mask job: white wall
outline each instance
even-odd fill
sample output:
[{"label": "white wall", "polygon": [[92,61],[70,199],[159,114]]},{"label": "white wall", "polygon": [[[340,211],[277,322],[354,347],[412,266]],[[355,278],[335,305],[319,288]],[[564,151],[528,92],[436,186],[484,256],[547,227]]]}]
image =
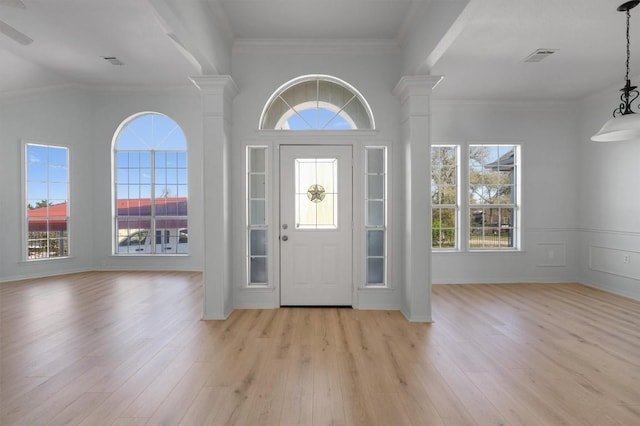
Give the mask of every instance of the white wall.
[{"label": "white wall", "polygon": [[[96,173],[93,178],[93,220],[100,225],[95,227],[94,250],[94,268],[100,270],[202,270],[204,262],[203,233],[204,226],[202,192],[205,186],[202,179],[203,173],[202,119],[199,90],[193,85],[182,90],[131,91],[121,90],[103,91],[92,93],[93,117],[93,162]],[[165,114],[177,122],[185,133],[188,147],[189,189],[189,255],[185,257],[162,256],[144,257],[116,256],[112,255],[111,222],[111,155],[112,141],[116,130],[121,123],[132,115],[145,111],[150,111]]]},{"label": "white wall", "polygon": [[[578,202],[578,167],[576,117],[573,106],[567,104],[503,103],[479,102],[433,101],[432,112],[432,144],[512,143],[522,145],[522,252],[434,252],[433,257],[433,283],[567,282],[576,280],[576,241]],[[468,216],[463,213],[463,221]]]},{"label": "white wall", "polygon": [[[203,270],[202,213],[202,149],[200,99],[196,87],[185,86],[184,90],[147,92],[112,90],[99,91],[79,88],[62,88],[0,99],[0,144],[3,149],[0,165],[4,184],[0,190],[0,229],[3,237],[0,241],[0,281],[35,277],[98,269],[148,270],[153,269],[180,270]],[[143,111],[154,111],[166,114],[178,122],[184,130],[189,145],[190,187],[190,255],[186,257],[136,258],[111,256],[111,146],[114,133],[121,122],[131,115]],[[58,144],[70,147],[71,199],[71,254],[70,258],[23,262],[22,210],[23,194],[21,152],[24,139],[47,144]]]},{"label": "white wall", "polygon": [[[275,132],[258,132],[259,118],[268,99],[281,85],[296,77],[311,74],[325,74],[337,77],[353,85],[368,101],[375,116],[377,131],[355,139],[357,143],[382,144],[392,144],[390,155],[396,156],[395,147],[399,134],[399,100],[391,93],[400,78],[401,56],[397,47],[387,44],[367,46],[354,46],[334,44],[298,43],[274,45],[239,43],[234,50],[232,64],[232,76],[239,89],[233,108],[233,120],[231,170],[245,170],[245,149],[247,145],[271,144],[275,148],[281,140]],[[234,304],[241,307],[279,306],[277,289],[252,290],[242,289],[245,281],[245,236],[246,230],[244,209],[245,185],[244,178],[232,181],[232,210],[238,213],[232,216],[233,235],[238,236],[232,240],[232,280],[234,284]],[[358,292],[362,304],[399,308],[398,277],[393,271],[390,280],[396,287],[395,291],[365,290]],[[300,131],[298,142],[313,143],[313,137]],[[394,205],[391,212],[398,217],[398,206]],[[271,226],[278,228],[277,218],[272,218]],[[319,135],[315,143],[327,143]],[[396,242],[392,243],[391,252],[397,252]],[[296,143],[296,139],[288,137],[286,143]],[[393,184],[398,185],[397,178]]]},{"label": "white wall", "polygon": [[[3,153],[0,157],[0,167],[3,183],[0,188],[0,235],[0,281],[86,270],[92,268],[93,254],[93,240],[74,237],[91,234],[94,224],[91,207],[93,198],[91,180],[86,178],[93,174],[91,136],[91,102],[89,97],[81,91],[70,89],[59,89],[37,94],[27,94],[0,99],[0,144]],[[70,149],[71,212],[72,222],[70,232],[72,236],[71,249],[73,254],[71,258],[54,261],[50,260],[34,262],[24,262],[23,221],[24,186],[22,182],[23,140],[39,143],[66,146]]]},{"label": "white wall", "polygon": [[579,136],[580,142],[579,179],[580,183],[579,199],[580,247],[578,254],[578,275],[580,282],[609,291],[640,300],[640,195],[638,188],[640,181],[640,141],[609,143],[598,143],[590,141],[590,137],[597,132],[619,104],[620,88],[613,88],[585,99],[580,106]]}]

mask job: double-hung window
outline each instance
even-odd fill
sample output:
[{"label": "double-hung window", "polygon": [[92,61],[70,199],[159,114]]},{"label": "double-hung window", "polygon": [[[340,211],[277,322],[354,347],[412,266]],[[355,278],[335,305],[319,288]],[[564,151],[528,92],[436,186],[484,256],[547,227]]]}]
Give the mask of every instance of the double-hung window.
[{"label": "double-hung window", "polygon": [[483,145],[469,145],[468,193],[469,231],[469,249],[474,250],[488,249],[492,250],[507,249],[515,249],[519,247],[519,170],[520,148],[516,145]]},{"label": "double-hung window", "polygon": [[[520,248],[520,146],[513,144],[470,144],[462,151],[459,145],[433,145],[431,151],[432,248],[436,250],[456,250],[467,249],[471,251],[492,250],[511,250]],[[468,163],[464,170],[459,165],[464,162]]]},{"label": "double-hung window", "polygon": [[69,256],[69,149],[65,147],[28,143],[25,146],[25,178],[26,188],[25,192],[27,205],[26,212],[26,225],[27,230],[25,255],[28,260],[44,259],[65,257]]},{"label": "double-hung window", "polygon": [[458,189],[459,175],[459,147],[455,145],[433,145],[431,151],[431,190],[432,212],[432,247],[440,249],[458,249],[459,221]]}]

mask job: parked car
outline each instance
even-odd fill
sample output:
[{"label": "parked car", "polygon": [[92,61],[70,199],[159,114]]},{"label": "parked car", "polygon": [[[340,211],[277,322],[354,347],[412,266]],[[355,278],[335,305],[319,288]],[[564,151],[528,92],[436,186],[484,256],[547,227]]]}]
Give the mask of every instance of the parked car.
[{"label": "parked car", "polygon": [[188,232],[186,228],[181,229],[156,229],[155,234],[155,241],[149,237],[150,230],[141,230],[133,232],[119,241],[117,253],[122,254],[149,254],[153,253],[172,254],[188,254]]}]

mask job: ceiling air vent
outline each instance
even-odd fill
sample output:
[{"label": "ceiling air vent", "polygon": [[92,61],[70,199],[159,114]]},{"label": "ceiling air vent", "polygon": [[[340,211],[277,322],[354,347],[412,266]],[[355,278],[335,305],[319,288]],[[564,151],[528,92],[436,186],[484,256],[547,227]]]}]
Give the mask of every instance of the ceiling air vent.
[{"label": "ceiling air vent", "polygon": [[538,49],[535,51],[524,60],[524,62],[539,62],[556,52],[559,49]]},{"label": "ceiling air vent", "polygon": [[116,57],[112,56],[108,57],[102,57],[102,58],[110,63],[115,66],[123,66],[124,64],[123,62]]}]

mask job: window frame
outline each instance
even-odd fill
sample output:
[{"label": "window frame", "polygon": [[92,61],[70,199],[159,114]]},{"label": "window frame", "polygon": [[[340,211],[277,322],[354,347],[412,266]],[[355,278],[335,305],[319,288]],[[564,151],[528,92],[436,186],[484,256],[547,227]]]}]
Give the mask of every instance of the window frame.
[{"label": "window frame", "polygon": [[[522,164],[521,145],[517,143],[488,143],[468,143],[465,150],[466,154],[466,170],[465,189],[466,197],[461,197],[465,202],[465,208],[460,210],[467,214],[465,237],[465,245],[468,252],[506,252],[521,251],[522,247],[521,242],[521,190],[522,186],[521,177]],[[471,204],[470,199],[470,193],[472,184],[470,176],[471,162],[470,154],[472,147],[507,147],[511,147],[514,152],[512,193],[510,197],[514,200],[510,203],[490,204]],[[481,209],[492,208],[513,210],[511,229],[511,233],[512,242],[510,246],[502,248],[493,246],[483,247],[472,247],[470,233],[472,228],[471,223],[471,208]]]},{"label": "window frame", "polygon": [[[71,258],[72,254],[72,246],[71,237],[72,233],[71,212],[71,149],[68,145],[30,140],[22,140],[22,180],[22,230],[21,245],[22,259],[27,262],[42,261],[52,261]],[[65,216],[45,216],[44,219],[48,222],[54,219],[63,219],[66,224],[66,254],[62,256],[48,256],[51,250],[47,249],[47,256],[43,257],[31,257],[29,253],[30,248],[29,227],[29,205],[30,203],[28,185],[29,185],[29,161],[28,146],[37,146],[49,148],[56,148],[66,150],[66,182],[57,182],[66,184]],[[48,228],[47,231],[47,248],[49,246],[50,237]],[[50,181],[47,177],[46,184],[49,186]],[[52,197],[47,197],[46,200],[50,201]],[[47,189],[47,195],[49,195],[49,189]],[[47,170],[49,164],[47,159]]]},{"label": "window frame", "polygon": [[[460,215],[461,209],[461,187],[460,183],[462,178],[461,173],[461,146],[458,144],[432,144],[430,151],[430,167],[432,179],[431,184],[433,188],[434,183],[433,180],[433,148],[453,148],[454,152],[455,182],[455,202],[452,204],[433,204],[433,194],[432,192],[430,198],[431,206],[431,233],[432,237],[431,246],[432,250],[437,251],[460,251],[462,243],[462,236]],[[454,236],[453,241],[455,246],[451,247],[433,246],[433,236],[434,232],[433,223],[433,212],[435,208],[454,209],[454,229],[453,227]]]},{"label": "window frame", "polygon": [[[272,259],[271,248],[270,222],[271,218],[270,209],[270,178],[269,167],[270,151],[269,146],[265,145],[246,145],[245,172],[245,207],[246,251],[245,255],[246,261],[246,271],[245,288],[263,288],[272,286],[270,276],[271,263]],[[252,282],[252,263],[253,259],[264,259],[265,269],[264,274],[267,279],[263,282]],[[259,255],[251,252],[252,248],[252,232],[259,231],[264,233],[265,241],[264,246],[264,254]],[[252,201],[264,201],[264,219],[263,223],[252,223],[252,214],[251,205]],[[252,197],[252,176],[263,176],[264,180],[264,198],[258,197]],[[252,152],[255,150],[263,150],[264,154],[264,162],[262,171],[255,171],[252,167]]]},{"label": "window frame", "polygon": [[[447,146],[457,147],[458,156],[457,165],[458,170],[457,193],[458,208],[456,213],[457,233],[457,248],[444,248],[434,247],[432,242],[431,246],[432,251],[437,253],[456,252],[482,253],[495,252],[517,252],[522,251],[522,190],[523,186],[522,179],[522,154],[523,148],[521,144],[516,142],[485,142],[443,143],[433,143],[430,147]],[[513,202],[505,204],[471,204],[470,197],[471,180],[470,175],[470,149],[477,146],[498,147],[513,147],[514,151],[513,180],[512,192]],[[513,209],[513,218],[511,228],[512,245],[508,247],[498,247],[494,246],[482,247],[472,247],[470,233],[472,228],[471,219],[471,208],[496,208]],[[430,148],[430,169],[434,166]],[[433,216],[431,212],[431,235],[433,235]],[[431,208],[433,212],[434,205],[431,200]]]},{"label": "window frame", "polygon": [[[376,128],[374,116],[370,106],[364,96],[354,87],[345,81],[333,76],[321,74],[311,74],[297,77],[281,85],[268,99],[259,118],[258,129],[262,131],[283,131],[287,132],[314,131],[335,131],[337,129],[311,127],[302,129],[290,129],[283,125],[294,115],[299,115],[298,108],[301,112],[310,109],[305,107],[314,106],[319,109],[324,109],[334,113],[334,119],[337,115],[352,127],[348,129],[341,129],[336,131],[343,131],[375,130]],[[319,85],[324,82],[336,85],[352,95],[350,99],[343,104],[331,103],[320,98],[320,92]],[[289,102],[281,96],[298,86],[316,82],[318,88],[314,97],[310,97]],[[367,121],[360,126],[347,110],[350,103],[355,102],[361,106],[366,115]],[[272,109],[279,100],[285,104],[287,108],[272,125],[270,115]],[[333,120],[332,118],[327,124]]]},{"label": "window frame", "polygon": [[[112,149],[112,220],[112,255],[126,257],[155,256],[189,256],[189,250],[188,242],[186,248],[187,252],[183,252],[180,241],[183,231],[187,231],[189,222],[188,206],[189,178],[188,142],[182,128],[173,118],[159,112],[147,111],[132,115],[121,123],[114,135]],[[120,153],[134,154],[148,153],[149,159],[149,166],[144,168],[141,164],[137,168],[142,175],[142,170],[149,170],[149,215],[122,216],[118,214],[119,186],[118,174],[120,169],[125,170],[132,170],[130,166],[118,168],[118,157]],[[134,122],[146,116],[158,116],[168,120],[175,126],[167,135],[167,137],[177,129],[181,134],[185,149],[163,148],[159,147],[164,141],[146,149],[133,149],[129,148],[117,149],[121,134]],[[171,153],[176,155],[176,183],[165,183],[165,185],[185,186],[186,195],[182,197],[179,191],[174,197],[165,198],[175,198],[176,214],[157,216],[157,207],[163,204],[157,203],[158,197],[156,193],[158,171],[169,171],[175,168],[164,167],[156,168],[157,153]],[[145,247],[131,252],[130,249],[126,251],[120,251],[120,243],[143,229],[127,228],[130,232],[125,236],[120,235],[119,217],[131,217],[140,220],[149,220],[148,234],[145,240]],[[176,235],[166,235],[169,229],[157,226],[157,220],[176,221],[185,220],[185,225],[175,226]],[[185,198],[186,208],[186,214],[181,215],[179,206],[181,198]],[[180,184],[179,179],[180,170],[184,170],[186,183]],[[162,234],[158,243],[158,233],[165,229],[165,237],[163,242]],[[180,154],[184,154],[184,167],[180,167]],[[126,186],[136,185],[127,179]],[[175,250],[171,252],[163,251],[164,247]],[[121,198],[121,200],[136,200],[136,198]],[[140,195],[138,201],[146,199]],[[138,208],[142,208],[141,203]]]},{"label": "window frame", "polygon": [[[387,146],[379,145],[381,146],[365,145],[363,151],[363,199],[364,257],[364,273],[363,278],[364,288],[389,288],[389,226],[389,150]],[[369,260],[382,259],[382,282],[369,282]],[[382,202],[382,224],[370,224],[369,207],[369,201]],[[374,255],[369,253],[369,235],[375,233],[383,233],[382,242],[383,246],[381,255]],[[372,176],[382,176],[382,180],[383,184],[382,197],[370,197],[369,184],[369,178]],[[375,150],[382,152],[382,171],[371,171],[369,161],[369,152]]]}]

